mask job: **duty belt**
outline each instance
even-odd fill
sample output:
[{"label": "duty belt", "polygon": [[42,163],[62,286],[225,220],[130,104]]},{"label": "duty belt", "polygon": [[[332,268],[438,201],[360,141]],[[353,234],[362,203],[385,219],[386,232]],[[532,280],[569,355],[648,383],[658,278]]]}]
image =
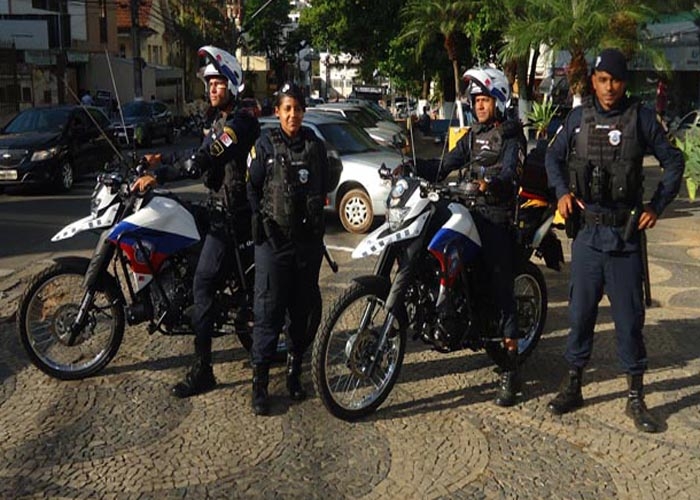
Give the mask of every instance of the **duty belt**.
[{"label": "duty belt", "polygon": [[625,225],[629,216],[629,210],[624,210],[608,212],[593,212],[586,210],[583,213],[583,220],[584,224],[589,225],[621,226]]}]

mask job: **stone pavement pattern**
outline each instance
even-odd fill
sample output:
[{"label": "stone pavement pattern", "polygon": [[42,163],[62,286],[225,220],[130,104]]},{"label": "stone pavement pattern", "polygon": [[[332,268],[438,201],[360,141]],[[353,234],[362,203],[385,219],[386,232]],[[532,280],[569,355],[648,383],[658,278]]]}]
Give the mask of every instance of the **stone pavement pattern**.
[{"label": "stone pavement pattern", "polygon": [[[170,386],[181,378],[189,362],[191,339],[146,334],[145,328],[128,328],[119,354],[100,375],[82,381],[63,382],[49,378],[29,364],[16,339],[16,329],[11,316],[24,283],[43,263],[0,278],[0,395],[0,498],[206,498],[592,498],[699,498],[700,474],[700,213],[698,207],[680,199],[649,235],[654,306],[647,310],[645,332],[650,361],[647,383],[647,403],[664,424],[664,433],[641,435],[623,413],[627,385],[617,368],[613,325],[607,301],[602,302],[593,359],[585,373],[585,408],[557,419],[545,410],[565,369],[562,356],[567,328],[566,310],[568,267],[561,273],[545,270],[550,302],[545,335],[523,371],[527,381],[524,400],[511,410],[493,405],[497,380],[486,354],[463,351],[443,356],[420,345],[410,343],[399,380],[389,399],[368,419],[352,424],[330,417],[317,397],[291,406],[285,396],[283,367],[272,371],[273,417],[255,418],[249,408],[250,371],[245,352],[232,336],[215,340],[215,373],[221,385],[210,393],[183,401],[169,397]],[[368,272],[367,264],[336,252],[342,270],[335,276],[324,265],[322,283],[326,308],[354,275]],[[303,381],[312,390],[307,369]]]}]

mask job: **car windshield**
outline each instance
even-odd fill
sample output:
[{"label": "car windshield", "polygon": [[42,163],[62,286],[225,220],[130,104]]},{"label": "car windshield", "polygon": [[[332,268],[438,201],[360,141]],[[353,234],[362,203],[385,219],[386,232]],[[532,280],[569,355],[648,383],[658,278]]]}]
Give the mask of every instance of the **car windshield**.
[{"label": "car windshield", "polygon": [[372,128],[376,127],[377,120],[373,119],[369,114],[360,109],[346,109],[345,113],[348,119],[359,125],[364,128]]},{"label": "car windshield", "polygon": [[356,154],[361,153],[379,151],[380,147],[363,130],[349,123],[329,123],[318,125],[319,130],[327,142],[328,142],[337,150],[340,155]]},{"label": "car windshield", "polygon": [[124,105],[123,109],[123,113],[125,117],[141,117],[150,116],[150,106],[146,103],[142,101],[134,101]]},{"label": "car windshield", "polygon": [[48,108],[33,108],[24,111],[17,115],[4,129],[4,133],[43,132],[59,132],[64,128],[69,119],[71,113],[71,109],[65,108],[56,109]]},{"label": "car windshield", "polygon": [[698,112],[691,112],[683,118],[679,125],[681,127],[688,127],[692,125],[695,121],[697,113]]}]

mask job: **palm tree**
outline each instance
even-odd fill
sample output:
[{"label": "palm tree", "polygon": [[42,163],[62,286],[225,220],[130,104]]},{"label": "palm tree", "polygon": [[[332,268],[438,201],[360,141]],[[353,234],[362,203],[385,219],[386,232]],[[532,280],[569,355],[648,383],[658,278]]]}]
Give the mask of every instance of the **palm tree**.
[{"label": "palm tree", "polygon": [[459,95],[460,78],[457,45],[457,38],[463,34],[463,28],[470,17],[478,8],[471,1],[459,0],[409,0],[400,13],[404,26],[399,38],[404,39],[415,40],[416,46],[416,58],[418,59],[423,52],[430,44],[436,34],[440,34],[444,39],[444,46],[449,60],[452,64],[454,77],[455,95]]},{"label": "palm tree", "polygon": [[637,37],[637,25],[652,15],[653,11],[630,0],[525,0],[521,17],[512,18],[505,31],[508,42],[503,52],[506,57],[516,57],[528,54],[531,47],[538,47],[542,42],[555,50],[567,50],[571,55],[571,61],[567,69],[567,75],[570,91],[574,94],[575,104],[578,103],[587,86],[588,67],[585,56],[587,51],[604,47],[615,46],[627,49],[628,57]]}]

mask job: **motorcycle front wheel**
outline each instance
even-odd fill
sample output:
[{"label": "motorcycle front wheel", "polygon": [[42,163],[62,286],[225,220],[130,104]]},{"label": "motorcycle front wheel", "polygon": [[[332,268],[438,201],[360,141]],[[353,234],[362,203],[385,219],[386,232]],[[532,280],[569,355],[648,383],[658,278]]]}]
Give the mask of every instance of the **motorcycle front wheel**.
[{"label": "motorcycle front wheel", "polygon": [[406,330],[394,320],[384,346],[380,348],[378,343],[382,329],[389,317],[385,308],[386,292],[379,287],[354,282],[334,304],[324,325],[314,341],[312,356],[312,376],[315,388],[325,407],[335,416],[347,421],[353,421],[372,413],[385,401],[397,380],[404,357],[406,342]]},{"label": "motorcycle front wheel", "polygon": [[[514,288],[516,301],[518,327],[520,334],[518,341],[518,361],[521,365],[533,352],[542,334],[547,316],[548,301],[546,285],[542,272],[535,264],[528,260],[523,262],[516,275]],[[502,343],[490,342],[486,344],[485,349],[490,358],[500,367],[505,367],[508,360],[507,354]]]},{"label": "motorcycle front wheel", "polygon": [[57,379],[68,380],[82,379],[95,374],[104,368],[116,354],[122,341],[125,326],[123,304],[123,298],[114,280],[102,279],[87,313],[87,320],[72,346],[67,345],[71,327],[77,314],[84,295],[83,279],[89,263],[85,261],[59,262],[46,269],[32,279],[20,301],[17,319],[19,338],[32,363],[45,373]]}]

